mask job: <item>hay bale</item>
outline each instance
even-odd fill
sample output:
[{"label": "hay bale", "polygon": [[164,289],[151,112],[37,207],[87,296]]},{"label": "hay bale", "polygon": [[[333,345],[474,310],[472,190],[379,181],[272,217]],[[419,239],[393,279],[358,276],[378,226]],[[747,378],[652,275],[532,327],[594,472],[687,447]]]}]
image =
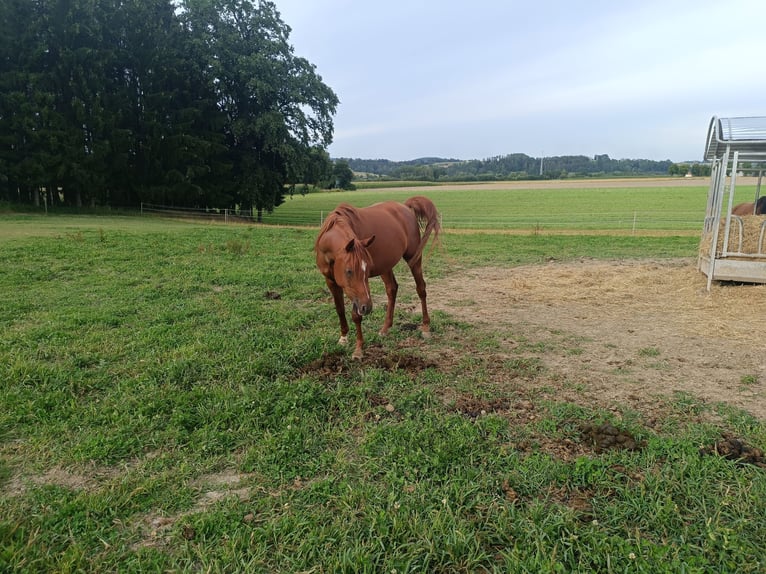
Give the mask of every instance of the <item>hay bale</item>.
[{"label": "hay bale", "polygon": [[[729,233],[728,251],[749,254],[766,254],[766,236],[761,243],[761,232],[766,216],[749,215],[738,217],[732,217]],[[713,235],[712,231],[702,236],[699,248],[701,254],[709,256]],[[717,257],[722,255],[725,232],[725,217],[719,224],[719,231],[716,252]],[[740,228],[742,232],[740,246]]]}]

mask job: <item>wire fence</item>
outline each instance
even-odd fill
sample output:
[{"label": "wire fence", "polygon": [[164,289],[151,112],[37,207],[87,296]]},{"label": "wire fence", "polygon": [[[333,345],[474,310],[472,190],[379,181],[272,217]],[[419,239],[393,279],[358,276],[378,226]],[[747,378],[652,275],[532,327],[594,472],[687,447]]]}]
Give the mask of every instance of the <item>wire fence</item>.
[{"label": "wire fence", "polygon": [[[533,231],[556,230],[617,230],[625,232],[654,231],[681,231],[702,230],[704,214],[697,211],[676,212],[635,210],[620,212],[601,212],[526,214],[515,216],[502,215],[441,214],[441,224],[444,229],[467,230],[529,230]],[[141,213],[147,215],[202,220],[230,223],[260,223],[269,225],[319,227],[330,211],[312,210],[276,210],[271,213],[263,212],[259,218],[258,213],[251,210],[216,208],[196,209],[174,207],[141,203]]]},{"label": "wire fence", "polygon": [[[704,212],[695,211],[681,212],[641,211],[627,211],[625,212],[605,212],[561,213],[510,215],[482,215],[441,213],[441,224],[444,229],[465,230],[577,230],[617,230],[633,232],[656,230],[657,231],[679,231],[702,230]],[[277,225],[319,226],[330,211],[292,211],[288,213],[277,210],[273,213],[263,215],[263,223]]]},{"label": "wire fence", "polygon": [[257,213],[252,210],[240,209],[218,208],[182,208],[141,202],[140,209],[142,215],[153,215],[165,217],[188,219],[198,219],[228,223],[243,222],[253,222],[257,220]]}]

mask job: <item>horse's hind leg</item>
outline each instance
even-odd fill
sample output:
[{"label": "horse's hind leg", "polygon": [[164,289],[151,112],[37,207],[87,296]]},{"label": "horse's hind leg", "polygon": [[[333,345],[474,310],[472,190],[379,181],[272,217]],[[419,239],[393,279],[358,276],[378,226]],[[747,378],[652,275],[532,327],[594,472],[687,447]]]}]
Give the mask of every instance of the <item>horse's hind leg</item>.
[{"label": "horse's hind leg", "polygon": [[428,313],[426,298],[427,300],[426,285],[422,272],[422,261],[419,257],[416,262],[410,264],[411,271],[416,284],[416,290],[421,302],[422,314],[422,324],[421,329],[422,335],[425,339],[430,336],[430,317]]},{"label": "horse's hind leg", "polygon": [[386,335],[393,323],[394,310],[398,291],[398,284],[392,269],[390,271],[381,275],[381,277],[385,287],[387,298],[387,308],[384,323],[379,332],[380,335]]}]

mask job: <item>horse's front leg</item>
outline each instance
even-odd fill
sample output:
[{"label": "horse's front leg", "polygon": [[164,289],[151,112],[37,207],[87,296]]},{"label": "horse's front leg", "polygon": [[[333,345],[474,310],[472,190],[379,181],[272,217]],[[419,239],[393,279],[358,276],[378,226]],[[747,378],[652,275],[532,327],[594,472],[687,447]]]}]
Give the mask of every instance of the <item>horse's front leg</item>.
[{"label": "horse's front leg", "polygon": [[342,288],[329,278],[326,278],[326,283],[333,297],[336,311],[339,319],[341,335],[338,342],[340,344],[345,346],[348,342],[348,337],[349,327],[345,313],[345,307],[344,294]]},{"label": "horse's front leg", "polygon": [[354,322],[356,329],[356,343],[354,351],[351,358],[361,360],[363,356],[363,347],[364,341],[362,331],[362,315],[358,313],[355,306],[352,309],[352,321]]},{"label": "horse's front leg", "polygon": [[381,275],[385,287],[387,298],[387,306],[385,319],[382,327],[379,332],[380,335],[385,336],[393,324],[394,311],[398,289],[398,283],[392,270]]}]

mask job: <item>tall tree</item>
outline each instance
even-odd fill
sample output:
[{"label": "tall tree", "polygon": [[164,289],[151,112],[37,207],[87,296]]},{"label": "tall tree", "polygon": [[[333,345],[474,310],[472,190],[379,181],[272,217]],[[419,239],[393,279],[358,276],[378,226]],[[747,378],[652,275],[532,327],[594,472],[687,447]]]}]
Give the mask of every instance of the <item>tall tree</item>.
[{"label": "tall tree", "polygon": [[223,133],[224,117],[217,108],[215,92],[206,82],[204,72],[205,67],[190,49],[189,37],[176,16],[174,3],[169,0],[121,0],[109,16],[109,38],[106,44],[115,47],[115,59],[107,81],[114,87],[110,108],[115,111],[112,126],[112,172],[118,174],[127,173],[131,176],[111,183],[112,193],[120,196],[119,201],[135,204],[138,200],[179,205],[207,205],[230,201],[230,197],[220,193],[220,181],[225,173],[225,166],[220,159],[225,150]]},{"label": "tall tree", "polygon": [[38,191],[45,183],[44,153],[46,140],[43,129],[46,119],[40,111],[51,106],[53,96],[44,86],[45,75],[41,60],[46,50],[46,45],[40,36],[42,9],[39,2],[24,0],[6,0],[0,13],[0,170],[0,188],[7,199],[21,201],[39,200]]},{"label": "tall tree", "polygon": [[217,102],[226,118],[226,141],[232,166],[232,178],[237,188],[236,199],[242,204],[252,206],[259,211],[270,211],[282,202],[289,184],[305,179],[313,146],[325,147],[331,143],[333,128],[332,118],[338,103],[337,97],[316,72],[315,67],[306,60],[295,56],[292,47],[288,42],[290,28],[283,23],[274,3],[266,1],[236,0],[183,0],[180,4],[182,16],[196,43],[198,54],[205,56],[208,83],[216,89]]}]

